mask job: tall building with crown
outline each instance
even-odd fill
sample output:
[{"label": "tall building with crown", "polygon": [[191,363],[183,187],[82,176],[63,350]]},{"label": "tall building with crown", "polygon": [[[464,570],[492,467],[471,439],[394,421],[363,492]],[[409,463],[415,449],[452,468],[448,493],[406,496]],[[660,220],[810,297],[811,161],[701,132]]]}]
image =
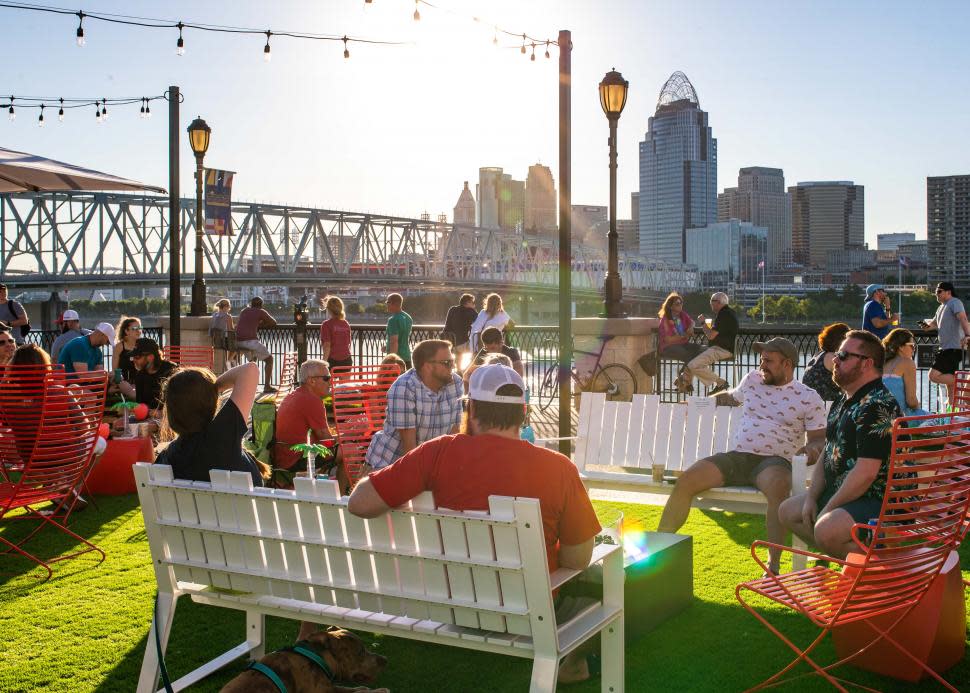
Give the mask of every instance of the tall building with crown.
[{"label": "tall building with crown", "polygon": [[453,213],[453,224],[474,226],[476,219],[476,205],[475,200],[470,190],[468,181],[464,181],[464,187],[454,208]]},{"label": "tall building with crown", "polygon": [[645,139],[639,144],[639,176],[640,180],[639,219],[640,253],[678,265],[686,261],[686,229],[704,227],[717,221],[717,142],[708,123],[708,114],[700,108],[697,94],[687,77],[679,71],[672,74],[661,89],[654,115],[649,118]]}]

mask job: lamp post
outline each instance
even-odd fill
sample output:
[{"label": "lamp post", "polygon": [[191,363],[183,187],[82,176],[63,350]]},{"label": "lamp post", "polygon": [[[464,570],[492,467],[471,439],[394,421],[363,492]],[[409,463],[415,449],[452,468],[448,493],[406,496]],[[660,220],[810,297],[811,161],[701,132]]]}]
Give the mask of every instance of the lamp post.
[{"label": "lamp post", "polygon": [[203,236],[204,218],[202,198],[204,173],[203,160],[209,145],[211,130],[204,120],[198,117],[188,127],[189,140],[196,159],[196,225],[195,268],[195,278],[192,285],[191,316],[203,316],[207,314],[206,288],[203,276]]},{"label": "lamp post", "polygon": [[601,106],[608,119],[610,132],[608,144],[610,149],[610,195],[608,249],[608,270],[604,285],[604,299],[607,318],[622,317],[622,284],[618,269],[618,237],[616,227],[616,182],[617,160],[616,135],[618,121],[626,102],[629,83],[614,69],[607,73],[599,85],[599,93]]}]

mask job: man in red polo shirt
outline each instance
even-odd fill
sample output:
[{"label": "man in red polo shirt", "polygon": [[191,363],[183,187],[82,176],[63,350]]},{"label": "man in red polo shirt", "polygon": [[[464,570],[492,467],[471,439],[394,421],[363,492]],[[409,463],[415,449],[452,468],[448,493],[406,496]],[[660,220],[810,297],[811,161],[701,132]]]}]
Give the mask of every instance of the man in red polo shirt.
[{"label": "man in red polo shirt", "polygon": [[309,431],[311,443],[331,440],[333,436],[328,423],[322,398],[329,396],[331,375],[326,361],[310,359],[300,365],[299,377],[301,385],[285,397],[277,412],[275,436],[276,444],[273,454],[274,466],[296,472],[307,470],[307,463],[300,453],[289,449],[293,444],[306,443]]}]

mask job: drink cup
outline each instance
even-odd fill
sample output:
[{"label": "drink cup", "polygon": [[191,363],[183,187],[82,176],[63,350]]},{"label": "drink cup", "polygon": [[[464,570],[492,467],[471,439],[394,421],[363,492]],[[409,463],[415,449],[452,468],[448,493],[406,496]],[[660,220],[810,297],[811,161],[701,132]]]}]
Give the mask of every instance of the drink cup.
[{"label": "drink cup", "polygon": [[663,483],[664,479],[665,469],[665,465],[661,464],[653,464],[652,467],[652,481],[655,483]]},{"label": "drink cup", "polygon": [[712,318],[705,318],[704,322],[706,326],[710,329],[712,328],[713,322]]}]

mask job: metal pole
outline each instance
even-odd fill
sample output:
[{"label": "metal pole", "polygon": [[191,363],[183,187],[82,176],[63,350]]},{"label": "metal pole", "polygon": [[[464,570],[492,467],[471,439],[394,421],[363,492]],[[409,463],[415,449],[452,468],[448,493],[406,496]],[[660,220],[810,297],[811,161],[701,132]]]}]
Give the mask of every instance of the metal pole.
[{"label": "metal pole", "polygon": [[169,111],[169,263],[169,275],[170,321],[169,338],[170,344],[176,346],[180,345],[180,197],[179,174],[179,106],[180,94],[178,86],[170,86],[168,91]]},{"label": "metal pole", "polygon": [[765,324],[766,314],[765,296],[766,294],[766,264],[764,260],[762,262],[762,312],[762,324]]},{"label": "metal pole", "polygon": [[[571,47],[571,32],[562,29],[558,34],[559,56],[559,174],[560,181],[559,200],[559,329],[560,333],[559,362],[559,438],[571,437],[571,374],[572,354],[571,305],[572,301],[571,282]],[[561,440],[559,450],[566,455],[570,454],[570,440]]]},{"label": "metal pole", "polygon": [[192,288],[192,299],[190,315],[195,316],[203,316],[207,314],[206,295],[206,288],[203,276],[204,271],[203,264],[203,240],[204,216],[202,199],[203,195],[203,182],[204,178],[203,155],[196,154],[196,217],[195,276]]},{"label": "metal pole", "polygon": [[897,251],[898,283],[898,319],[897,324],[902,326],[902,316],[903,312],[902,305],[902,265]]},{"label": "metal pole", "polygon": [[616,183],[617,161],[616,135],[617,131],[617,118],[609,118],[610,180],[610,195],[608,245],[608,271],[604,284],[604,294],[606,314],[608,318],[622,317],[622,282],[618,272],[618,237],[616,229],[616,205],[617,187]]}]

